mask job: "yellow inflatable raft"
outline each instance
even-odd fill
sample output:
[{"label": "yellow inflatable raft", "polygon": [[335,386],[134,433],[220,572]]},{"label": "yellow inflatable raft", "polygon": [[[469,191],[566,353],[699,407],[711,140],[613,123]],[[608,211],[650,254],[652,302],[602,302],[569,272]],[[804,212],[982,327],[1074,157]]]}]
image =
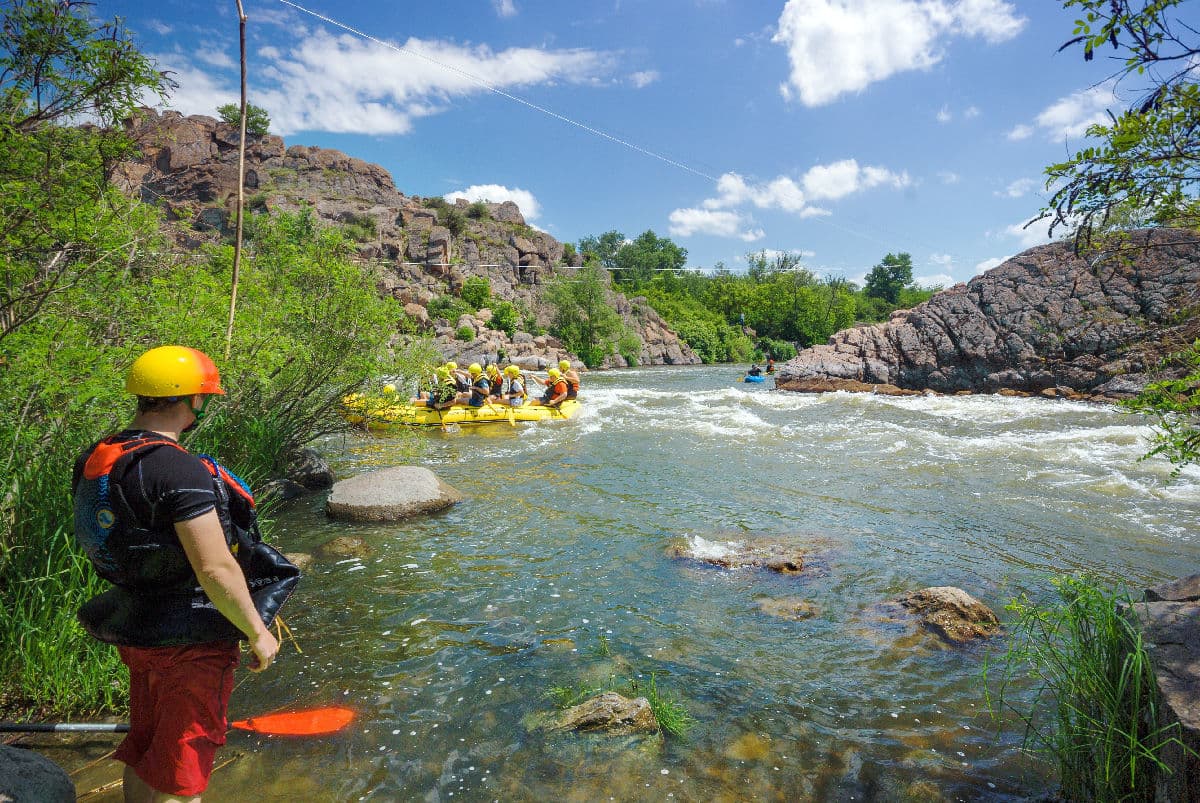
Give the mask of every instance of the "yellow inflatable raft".
[{"label": "yellow inflatable raft", "polygon": [[373,431],[385,431],[399,427],[442,427],[450,425],[509,424],[570,419],[582,408],[578,400],[566,400],[556,407],[536,406],[527,404],[514,408],[496,402],[480,407],[473,407],[457,405],[440,411],[431,408],[383,399],[353,395],[343,400],[343,415],[350,423],[362,425]]}]

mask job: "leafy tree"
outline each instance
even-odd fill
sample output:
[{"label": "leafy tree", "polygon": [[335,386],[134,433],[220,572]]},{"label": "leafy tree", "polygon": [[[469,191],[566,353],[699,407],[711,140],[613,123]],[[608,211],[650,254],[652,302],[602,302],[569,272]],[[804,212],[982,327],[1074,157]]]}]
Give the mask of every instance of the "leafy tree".
[{"label": "leafy tree", "polygon": [[864,291],[867,296],[881,299],[893,305],[898,303],[901,291],[913,282],[911,255],[903,252],[898,254],[888,253],[879,264],[875,265],[867,276]]},{"label": "leafy tree", "polygon": [[[1104,244],[1124,226],[1143,224],[1166,225],[1195,230],[1200,227],[1200,200],[1196,197],[1200,178],[1200,76],[1194,67],[1200,55],[1200,35],[1193,22],[1184,20],[1183,0],[1161,0],[1140,4],[1127,0],[1065,0],[1064,8],[1077,8],[1084,14],[1075,24],[1073,36],[1061,49],[1079,46],[1086,61],[1111,48],[1119,65],[1113,76],[1117,83],[1135,79],[1145,84],[1131,106],[1106,125],[1094,125],[1087,135],[1100,143],[1083,149],[1066,161],[1047,167],[1048,186],[1057,188],[1042,216],[1051,218],[1053,227],[1076,228],[1076,248],[1086,247],[1097,237]],[[1156,435],[1151,453],[1166,456],[1179,469],[1200,459],[1200,346],[1199,340],[1165,363],[1184,378],[1153,383],[1126,406],[1157,418]]]},{"label": "leafy tree", "polygon": [[583,266],[572,279],[563,278],[557,279],[548,284],[543,297],[555,310],[550,332],[561,340],[570,351],[578,355],[588,367],[597,367],[615,350],[618,338],[627,333],[619,315],[607,300],[607,285],[605,273],[597,264]]},{"label": "leafy tree", "polygon": [[1112,77],[1117,84],[1134,79],[1145,84],[1130,107],[1106,125],[1093,125],[1086,134],[1100,144],[1081,149],[1068,160],[1046,168],[1047,186],[1055,191],[1041,218],[1051,218],[1051,230],[1060,227],[1076,231],[1077,246],[1086,244],[1094,235],[1116,230],[1131,223],[1195,228],[1200,225],[1200,206],[1196,191],[1200,176],[1200,79],[1194,67],[1200,55],[1200,38],[1193,23],[1184,20],[1183,0],[1156,0],[1142,4],[1126,0],[1066,0],[1064,8],[1078,8],[1084,15],[1075,22],[1074,36],[1059,50],[1079,46],[1087,62],[1110,47],[1119,66]]},{"label": "leafy tree", "polygon": [[668,238],[659,238],[652,230],[647,230],[633,241],[620,248],[616,253],[614,278],[622,284],[634,289],[640,288],[651,280],[657,271],[679,271],[686,265],[687,255],[686,249],[681,249]]},{"label": "leafy tree", "polygon": [[[133,234],[135,230],[115,225],[128,210],[128,203],[107,183],[112,167],[135,147],[118,124],[135,112],[146,94],[162,96],[174,85],[138,51],[120,22],[98,23],[89,14],[90,3],[73,0],[17,0],[6,9],[0,32],[0,237],[5,281],[0,289],[0,340],[37,315],[53,294],[64,291],[77,276],[138,247],[138,241],[117,242],[96,235],[98,228]],[[80,120],[94,121],[96,127],[75,127]]]},{"label": "leafy tree", "polygon": [[611,230],[600,235],[584,237],[578,242],[578,250],[584,257],[585,263],[596,262],[610,272],[616,268],[616,254],[625,244],[625,238],[624,234],[615,230]]},{"label": "leafy tree", "polygon": [[[247,109],[246,130],[248,134],[263,135],[269,133],[270,120],[268,112],[263,108],[247,103]],[[235,127],[240,128],[241,120],[240,104],[229,103],[217,107],[218,114],[223,121]]]}]

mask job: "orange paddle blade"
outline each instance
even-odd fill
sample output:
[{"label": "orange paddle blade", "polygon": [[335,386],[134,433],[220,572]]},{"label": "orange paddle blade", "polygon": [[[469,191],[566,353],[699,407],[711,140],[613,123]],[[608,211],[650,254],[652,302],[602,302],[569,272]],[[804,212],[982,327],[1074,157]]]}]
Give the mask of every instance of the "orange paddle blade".
[{"label": "orange paddle blade", "polygon": [[336,706],[293,712],[285,712],[255,717],[230,723],[231,727],[263,734],[282,735],[323,735],[337,732],[351,723],[355,717],[355,713],[352,709]]}]

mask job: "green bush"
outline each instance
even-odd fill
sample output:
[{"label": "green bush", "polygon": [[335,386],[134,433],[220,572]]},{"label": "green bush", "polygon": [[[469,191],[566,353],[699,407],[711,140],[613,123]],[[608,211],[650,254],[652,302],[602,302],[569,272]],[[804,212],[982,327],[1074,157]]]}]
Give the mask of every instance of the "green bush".
[{"label": "green bush", "polygon": [[439,213],[439,221],[455,236],[461,236],[466,229],[467,223],[467,218],[463,211],[457,207],[447,204]]},{"label": "green bush", "polygon": [[491,295],[490,282],[486,277],[478,276],[470,276],[464,282],[460,295],[463,301],[471,307],[472,311],[476,311],[488,305]]},{"label": "green bush", "polygon": [[791,342],[764,337],[758,338],[758,348],[763,358],[769,355],[779,362],[783,362],[791,359],[797,355],[797,349]]},{"label": "green bush", "polygon": [[442,295],[436,297],[427,304],[427,311],[431,319],[441,318],[455,324],[462,315],[469,315],[475,311],[469,305],[459,298],[449,295]]},{"label": "green bush", "polygon": [[510,338],[514,335],[520,324],[520,315],[517,309],[510,301],[500,301],[492,305],[493,316],[490,324],[492,328],[505,332]]},{"label": "green bush", "polygon": [[456,340],[467,342],[473,341],[476,336],[475,330],[471,326],[463,325],[458,328],[455,333]]},{"label": "green bush", "polygon": [[75,622],[73,611],[99,587],[91,569],[69,545],[72,515],[69,482],[73,461],[86,446],[127,423],[134,409],[121,380],[135,357],[155,344],[178,343],[202,349],[217,361],[227,393],[185,442],[191,450],[211,453],[253,484],[279,474],[288,457],[315,437],[347,427],[337,411],[343,395],[379,374],[409,376],[416,368],[387,356],[386,346],[400,313],[395,301],[378,296],[372,278],[348,259],[351,248],[339,230],[317,228],[311,214],[252,217],[247,223],[247,248],[254,258],[243,261],[230,359],[223,360],[233,249],[226,245],[203,252],[201,260],[172,261],[169,246],[155,239],[155,216],[139,204],[126,201],[123,215],[90,217],[89,247],[65,265],[62,287],[31,317],[5,334],[6,370],[0,393],[0,486],[7,490],[0,501],[0,601],[7,613],[0,631],[10,649],[0,651],[0,680],[10,704],[70,713],[120,707],[110,679],[121,672],[114,650],[92,643]]},{"label": "green bush", "polygon": [[487,220],[491,218],[490,210],[486,202],[481,201],[476,201],[469,205],[467,211],[467,216],[472,219],[479,220]]}]

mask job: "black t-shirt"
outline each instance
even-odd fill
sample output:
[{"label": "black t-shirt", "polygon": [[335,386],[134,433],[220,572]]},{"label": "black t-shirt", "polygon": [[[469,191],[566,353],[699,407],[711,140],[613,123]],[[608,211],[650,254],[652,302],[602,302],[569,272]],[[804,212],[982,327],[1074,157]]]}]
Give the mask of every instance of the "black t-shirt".
[{"label": "black t-shirt", "polygon": [[[120,487],[127,502],[144,528],[160,532],[173,532],[175,523],[192,519],[214,509],[216,504],[212,476],[204,465],[196,456],[169,445],[164,445],[135,453],[122,476],[112,478]],[[125,441],[141,437],[161,437],[156,434],[140,430],[124,430],[117,437]],[[84,454],[75,464],[72,487],[77,484],[88,455]]]}]

